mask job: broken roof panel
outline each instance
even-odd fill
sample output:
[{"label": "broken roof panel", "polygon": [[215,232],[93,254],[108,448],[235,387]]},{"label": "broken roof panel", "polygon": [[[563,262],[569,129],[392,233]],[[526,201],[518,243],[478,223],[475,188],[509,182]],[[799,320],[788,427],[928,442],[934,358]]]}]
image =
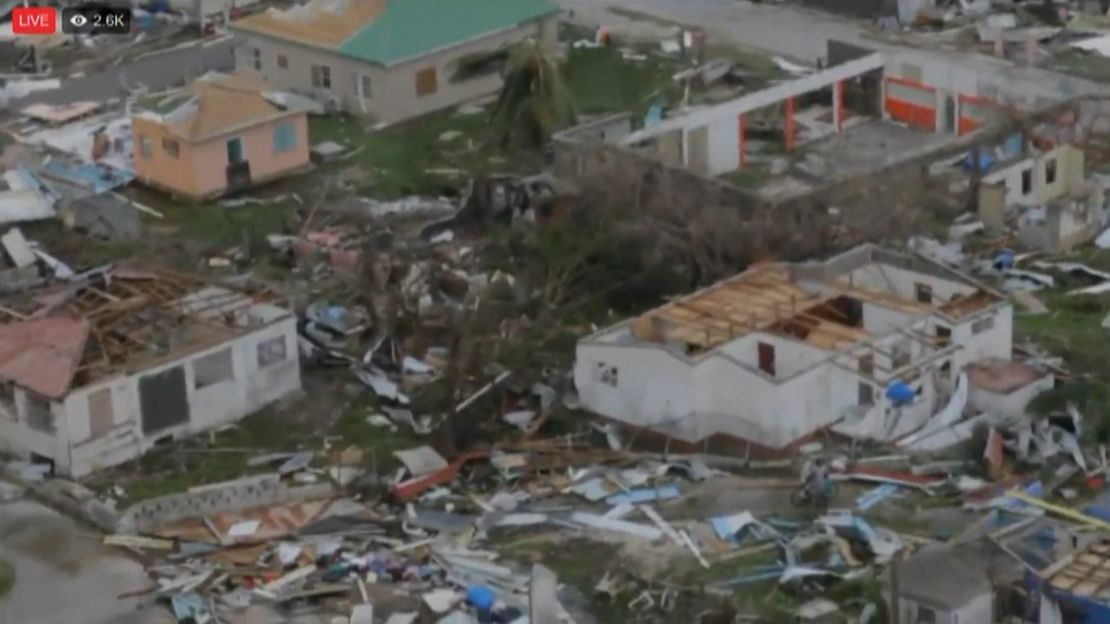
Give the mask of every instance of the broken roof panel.
[{"label": "broken roof panel", "polygon": [[1035,369],[1028,365],[1020,362],[994,358],[989,358],[972,364],[969,369],[968,376],[972,385],[978,388],[1002,394],[1008,394],[1025,387],[1047,376],[1047,372]]},{"label": "broken roof panel", "polygon": [[[985,594],[991,593],[994,589],[987,574],[965,559],[966,554],[951,546],[938,544],[924,547],[902,562],[899,569],[900,580],[899,589],[903,595],[949,610],[954,610]],[[884,580],[889,581],[889,572]],[[968,545],[963,545],[963,549],[968,549]]]},{"label": "broken roof panel", "polygon": [[[14,323],[28,318],[45,319],[60,316],[85,319],[91,324],[76,374],[67,384],[82,386],[121,372],[129,372],[230,340],[282,319],[290,317],[292,313],[269,302],[276,297],[266,289],[235,291],[226,288],[206,287],[200,279],[170,272],[135,271],[107,266],[89,271],[56,288],[36,290],[5,298],[0,312]],[[210,314],[215,308],[221,312],[217,317]]]},{"label": "broken roof panel", "polygon": [[38,103],[30,105],[22,110],[23,114],[34,119],[51,123],[62,124],[95,112],[100,108],[100,103],[89,101],[81,101],[60,105],[52,105],[44,103]]},{"label": "broken roof panel", "polygon": [[237,74],[222,74],[213,72],[200,77],[179,94],[148,99],[140,105],[139,116],[163,124],[178,137],[187,140],[201,140],[284,116],[304,111],[303,98],[276,98],[271,86],[250,77]]},{"label": "broken roof panel", "polygon": [[68,391],[82,358],[90,326],[87,320],[61,316],[18,321],[0,326],[0,378],[28,389],[47,398],[55,399],[63,397]]},{"label": "broken roof panel", "polygon": [[[890,252],[869,243],[822,262],[762,264],[647,312],[630,323],[631,335],[640,342],[671,342],[684,344],[697,351],[709,351],[754,332],[768,332],[788,336],[827,351],[838,351],[851,345],[870,341],[874,336],[850,318],[861,303],[871,303],[914,317],[924,317],[930,314],[954,317],[978,310],[1005,299],[959,273],[915,256]],[[938,306],[918,301],[914,296],[894,291],[892,287],[866,286],[852,279],[855,271],[872,267],[890,266],[922,273],[959,283],[967,294]]]}]

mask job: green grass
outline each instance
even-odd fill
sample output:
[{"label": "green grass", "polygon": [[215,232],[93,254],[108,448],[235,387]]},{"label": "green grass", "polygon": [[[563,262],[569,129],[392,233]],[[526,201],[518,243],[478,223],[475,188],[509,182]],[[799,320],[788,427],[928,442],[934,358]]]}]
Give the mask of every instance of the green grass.
[{"label": "green grass", "polygon": [[757,162],[746,163],[742,168],[736,170],[728,173],[722,176],[723,179],[742,188],[756,189],[766,180],[770,172],[770,164],[767,162]]},{"label": "green grass", "polygon": [[[461,189],[473,175],[494,173],[523,174],[535,173],[542,167],[542,154],[529,151],[502,151],[496,143],[494,130],[489,123],[490,105],[479,114],[461,114],[454,108],[377,130],[365,126],[356,119],[342,116],[310,117],[310,134],[313,143],[335,141],[359,152],[326,168],[332,172],[355,166],[361,175],[355,184],[357,194],[382,199],[391,199],[414,194],[436,195]],[[674,61],[653,56],[642,62],[626,61],[615,47],[602,49],[572,49],[562,69],[578,115],[592,115],[628,110],[641,114],[656,100],[673,101],[678,92],[670,77],[679,68]],[[447,133],[458,134],[449,140],[440,139]]]},{"label": "green grass", "polygon": [[1101,327],[1101,322],[1110,309],[1110,295],[1088,296],[1069,296],[1059,291],[1042,291],[1035,294],[1049,309],[1048,313],[1036,315],[1024,313],[1016,313],[1016,323],[1019,337],[1028,337],[1047,350],[1062,357],[1077,372],[1091,374],[1104,381],[1110,381],[1110,370],[1106,366],[1106,356],[1103,347],[1108,337],[1107,330]]},{"label": "green grass", "polygon": [[[328,466],[328,454],[354,445],[364,452],[364,468],[391,472],[399,464],[392,455],[393,451],[431,443],[429,437],[421,437],[402,427],[394,431],[369,424],[365,418],[374,411],[377,402],[366,392],[347,402],[332,424],[327,421],[328,402],[320,400],[309,403],[309,398],[280,410],[271,406],[246,417],[233,426],[210,436],[202,434],[175,443],[168,449],[154,449],[138,459],[136,464],[92,477],[90,486],[101,489],[117,484],[123,487],[124,495],[118,502],[121,509],[139,501],[183,491],[191,487],[274,471],[276,465],[248,467],[248,460],[261,454],[305,450],[316,450],[314,465],[321,467]],[[303,417],[309,409],[313,410],[310,418]],[[428,413],[414,409],[415,414]]]},{"label": "green grass", "polygon": [[[1015,345],[1030,340],[1049,353],[1062,357],[1074,378],[1067,384],[1042,394],[1030,405],[1030,409],[1042,413],[1061,410],[1068,402],[1074,402],[1087,417],[1084,435],[1096,435],[1103,431],[1110,433],[1110,367],[1106,366],[1105,344],[1110,335],[1110,331],[1100,325],[1110,311],[1110,294],[1070,296],[1066,292],[1087,285],[1089,281],[1056,273],[1057,288],[1050,290],[1044,290],[1033,293],[1050,309],[1047,313],[1036,315],[1015,310]],[[1064,260],[1082,262],[1101,270],[1110,269],[1110,250],[1091,249]]]},{"label": "green grass", "polygon": [[595,596],[594,588],[607,571],[619,579],[623,576],[621,565],[615,565],[619,558],[619,549],[613,545],[584,539],[576,539],[551,543],[539,539],[525,543],[519,543],[509,548],[500,549],[502,555],[527,567],[537,560],[557,575],[560,582],[576,588],[590,601],[591,611],[599,622],[620,622],[633,621],[626,605],[635,595],[622,594],[613,602]]},{"label": "green grass", "polygon": [[643,115],[654,102],[676,102],[681,96],[681,90],[671,77],[682,68],[675,60],[651,54],[643,61],[626,61],[616,47],[600,48],[570,48],[564,68],[565,79],[574,99],[576,110],[579,115],[595,115],[621,111],[630,111],[637,115]]},{"label": "green grass", "polygon": [[[402,427],[394,431],[386,427],[378,427],[367,422],[367,417],[375,411],[373,401],[361,401],[351,404],[335,424],[331,431],[331,435],[341,437],[345,444],[353,444],[364,450],[369,455],[375,455],[379,470],[388,470],[397,463],[391,454],[395,451],[422,445],[429,444],[429,440]],[[414,416],[419,418],[420,412],[414,410]]]},{"label": "green grass", "polygon": [[306,447],[313,448],[321,438],[308,425],[282,414],[276,414],[270,409],[264,409],[242,419],[234,426],[209,436],[202,434],[181,442],[174,442],[170,449],[154,449],[137,460],[137,470],[132,479],[122,480],[113,476],[110,481],[121,484],[125,493],[119,503],[121,509],[138,501],[183,491],[194,486],[219,482],[272,470],[273,466],[250,467],[246,462],[253,456],[269,452],[293,451]]},{"label": "green grass", "polygon": [[15,582],[15,569],[10,563],[5,560],[0,559],[0,597],[2,597],[9,593]]},{"label": "green grass", "polygon": [[1072,50],[1066,50],[1054,55],[1048,62],[1046,68],[1098,81],[1110,81],[1110,60],[1098,54],[1088,53]]},{"label": "green grass", "polygon": [[[391,199],[414,194],[437,195],[462,188],[472,175],[494,173],[533,173],[540,167],[540,155],[532,153],[503,154],[496,148],[492,129],[488,123],[488,112],[466,115],[451,110],[431,114],[421,118],[375,131],[365,127],[355,119],[341,116],[313,117],[310,121],[310,133],[313,142],[335,141],[359,152],[340,162],[344,167],[357,166],[363,174],[355,184],[359,194],[382,199]],[[459,133],[451,140],[440,140],[447,133]]]}]

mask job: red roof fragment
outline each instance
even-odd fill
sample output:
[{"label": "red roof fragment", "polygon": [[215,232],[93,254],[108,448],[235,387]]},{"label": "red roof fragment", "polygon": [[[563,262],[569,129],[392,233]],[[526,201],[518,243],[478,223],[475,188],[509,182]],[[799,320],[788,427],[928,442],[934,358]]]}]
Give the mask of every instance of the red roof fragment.
[{"label": "red roof fragment", "polygon": [[81,361],[89,331],[89,322],[85,319],[78,319],[62,316],[55,316],[31,319],[0,325],[0,379],[11,382],[47,398],[56,399],[63,397],[68,391]]}]

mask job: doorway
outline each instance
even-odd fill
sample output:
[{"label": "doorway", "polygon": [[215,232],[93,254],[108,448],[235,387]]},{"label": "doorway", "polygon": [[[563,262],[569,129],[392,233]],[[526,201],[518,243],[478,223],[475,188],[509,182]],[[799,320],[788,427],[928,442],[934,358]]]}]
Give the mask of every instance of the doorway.
[{"label": "doorway", "polygon": [[243,161],[243,151],[241,139],[237,137],[227,141],[226,146],[228,163],[233,164],[238,163]]},{"label": "doorway", "polygon": [[167,370],[140,378],[139,383],[139,397],[143,433],[148,435],[189,421],[189,413],[185,374],[181,365]]}]

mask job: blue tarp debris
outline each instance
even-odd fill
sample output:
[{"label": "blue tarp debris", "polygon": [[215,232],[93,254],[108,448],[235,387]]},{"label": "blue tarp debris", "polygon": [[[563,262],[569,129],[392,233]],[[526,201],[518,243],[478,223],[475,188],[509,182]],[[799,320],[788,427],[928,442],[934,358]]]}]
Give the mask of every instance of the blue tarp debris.
[{"label": "blue tarp debris", "polygon": [[886,390],[885,395],[892,403],[895,407],[907,405],[913,402],[915,395],[914,389],[904,382],[896,380],[889,384]]},{"label": "blue tarp debris", "polygon": [[480,611],[487,611],[491,609],[496,601],[496,594],[492,589],[484,585],[473,585],[468,588],[466,598],[467,602]]},{"label": "blue tarp debris", "polygon": [[[978,163],[980,172],[984,172],[988,171],[995,161],[995,157],[988,150],[980,150]],[[971,171],[973,166],[974,152],[969,152],[964,158],[961,165],[965,171]]]},{"label": "blue tarp debris", "polygon": [[645,488],[633,490],[627,493],[622,493],[613,495],[606,498],[606,502],[610,505],[629,504],[635,504],[649,502],[657,500],[664,500],[679,497],[679,491],[677,487],[673,485],[669,485],[656,488]]},{"label": "blue tarp debris", "polygon": [[181,594],[176,594],[171,597],[171,606],[175,616],[179,622],[196,622],[207,621],[208,617],[208,609],[204,600],[198,595],[193,593],[183,595]]},{"label": "blue tarp debris", "polygon": [[38,171],[41,175],[52,180],[74,186],[96,194],[107,192],[127,184],[134,178],[134,174],[101,164],[87,164],[59,159],[55,159],[44,164]]},{"label": "blue tarp debris", "polygon": [[898,486],[891,484],[884,484],[863,494],[856,500],[857,508],[862,511],[867,510],[897,492]]},{"label": "blue tarp debris", "polygon": [[716,587],[724,588],[728,588],[746,585],[756,583],[767,580],[778,580],[786,569],[786,566],[779,564],[771,564],[773,565],[761,566],[752,568],[749,573],[743,576],[720,582],[715,584]]},{"label": "blue tarp debris", "polygon": [[710,523],[716,534],[720,539],[737,544],[751,536],[757,539],[769,539],[779,535],[775,530],[759,521],[749,512],[745,511],[737,514],[710,518]]},{"label": "blue tarp debris", "polygon": [[1082,509],[1082,513],[1105,521],[1110,521],[1110,489],[1107,489]]},{"label": "blue tarp debris", "polygon": [[1003,250],[994,258],[993,265],[995,269],[1000,271],[1012,269],[1015,263],[1015,257],[1012,251]]}]

